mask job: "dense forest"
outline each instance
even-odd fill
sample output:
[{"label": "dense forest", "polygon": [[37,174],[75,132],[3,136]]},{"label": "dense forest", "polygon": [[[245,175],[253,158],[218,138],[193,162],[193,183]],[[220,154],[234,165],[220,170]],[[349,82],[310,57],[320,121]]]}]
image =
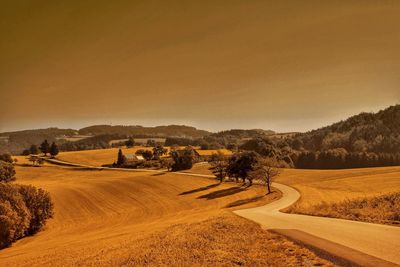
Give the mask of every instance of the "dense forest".
[{"label": "dense forest", "polygon": [[396,105],[380,111],[376,113],[362,113],[326,127],[315,130],[305,133],[299,134],[287,139],[288,145],[295,151],[301,152],[295,154],[294,159],[298,168],[329,168],[331,169],[340,168],[387,166],[400,165],[400,105]]},{"label": "dense forest", "polygon": [[400,165],[400,104],[375,113],[362,113],[326,127],[308,132],[291,135],[281,138],[277,138],[272,135],[265,137],[257,137],[247,141],[239,148],[245,150],[250,150],[255,151],[262,155],[279,158],[284,160],[290,165],[300,168],[332,169],[365,167],[388,166]]}]

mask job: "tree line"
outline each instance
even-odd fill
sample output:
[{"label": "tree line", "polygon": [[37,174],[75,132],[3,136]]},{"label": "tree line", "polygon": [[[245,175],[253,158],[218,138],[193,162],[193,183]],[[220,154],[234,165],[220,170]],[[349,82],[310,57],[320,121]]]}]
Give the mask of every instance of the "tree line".
[{"label": "tree line", "polygon": [[27,149],[24,150],[22,154],[25,155],[36,155],[40,153],[38,152],[42,152],[46,157],[48,153],[52,157],[54,157],[59,154],[59,150],[58,145],[54,142],[52,142],[51,145],[49,143],[46,138],[40,145],[39,147],[33,144]]},{"label": "tree line", "polygon": [[217,178],[222,183],[226,178],[235,180],[237,182],[241,182],[250,186],[252,185],[255,180],[262,182],[266,185],[267,194],[271,194],[271,187],[272,179],[279,174],[279,164],[275,157],[263,157],[255,152],[252,151],[248,152],[244,152],[236,153],[229,157],[224,156],[220,153],[212,155],[210,162],[211,166],[210,169]]},{"label": "tree line", "polygon": [[372,167],[395,166],[400,166],[400,153],[393,154],[385,153],[370,153],[366,152],[356,153],[349,153],[342,149],[336,149],[320,152],[304,152],[295,157],[295,165],[297,168],[312,169],[334,169],[357,168]]}]

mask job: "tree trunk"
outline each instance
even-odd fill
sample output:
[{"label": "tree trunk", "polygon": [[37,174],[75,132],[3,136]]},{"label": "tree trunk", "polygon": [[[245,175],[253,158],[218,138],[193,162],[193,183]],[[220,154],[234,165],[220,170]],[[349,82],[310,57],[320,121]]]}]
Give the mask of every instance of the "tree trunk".
[{"label": "tree trunk", "polygon": [[267,194],[270,194],[271,193],[270,184],[271,183],[267,182],[267,190],[268,190]]}]

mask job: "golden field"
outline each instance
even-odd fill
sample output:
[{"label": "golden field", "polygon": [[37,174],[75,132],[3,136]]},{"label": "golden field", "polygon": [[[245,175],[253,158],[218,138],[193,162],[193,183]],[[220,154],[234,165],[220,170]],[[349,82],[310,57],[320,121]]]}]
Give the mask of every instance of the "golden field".
[{"label": "golden field", "polygon": [[232,214],[230,210],[234,208],[244,208],[269,202],[280,197],[278,192],[264,197],[264,188],[256,186],[247,189],[230,183],[218,184],[212,179],[188,176],[171,173],[126,172],[106,170],[81,170],[70,168],[50,166],[36,167],[23,167],[17,166],[17,183],[31,184],[45,189],[49,191],[55,203],[55,217],[50,220],[43,231],[32,237],[23,238],[11,247],[0,251],[0,266],[92,266],[181,265],[201,265],[234,266],[240,264],[251,266],[261,266],[269,264],[273,266],[308,266],[312,264],[329,264],[309,251],[294,244],[279,236],[264,231],[256,224]]},{"label": "golden field", "polygon": [[[290,207],[283,211],[287,212],[314,215],[364,221],[377,223],[392,224],[398,225],[399,221],[397,208],[400,204],[397,195],[392,196],[392,193],[400,193],[400,167],[382,167],[378,168],[369,168],[338,170],[314,170],[292,169],[281,169],[281,174],[277,177],[273,181],[294,187],[300,192],[301,196],[300,200]],[[211,174],[208,164],[195,164],[192,169],[184,172],[189,172],[207,174]]]},{"label": "golden field", "polygon": [[[61,152],[57,155],[57,159],[68,162],[77,163],[84,165],[93,166],[101,166],[105,164],[111,164],[117,160],[117,155],[119,148],[110,148],[108,149],[101,149],[81,151],[77,151]],[[137,146],[130,148],[122,148],[123,154],[134,154],[138,149],[152,150],[152,147],[144,147]]]},{"label": "golden field", "polygon": [[[101,149],[81,151],[60,152],[57,156],[57,159],[68,162],[77,163],[84,165],[93,166],[101,166],[105,164],[112,164],[117,159],[117,155],[119,148],[111,148],[107,149]],[[226,149],[214,150],[204,150],[196,149],[197,153],[201,156],[210,156],[217,153],[220,151],[225,155],[231,155],[232,153],[231,151]],[[152,152],[153,147],[136,146],[131,148],[121,148],[124,154],[134,154],[138,149],[151,150]],[[169,147],[165,147],[169,152],[170,148]],[[180,147],[178,148],[182,149],[185,147]]]},{"label": "golden field", "polygon": [[400,167],[382,167],[378,168],[368,168],[337,170],[314,170],[286,169],[282,171],[281,175],[277,177],[274,181],[294,187],[301,193],[301,198],[298,203],[298,208],[305,209],[309,207],[322,202],[331,203],[335,203],[346,200],[374,196],[392,192],[400,191]]},{"label": "golden field", "polygon": [[301,194],[300,200],[290,207],[284,210],[288,212],[313,215],[363,221],[367,222],[389,224],[398,224],[398,219],[399,213],[397,208],[400,204],[400,198],[391,193],[400,193],[400,167],[381,167],[379,168],[371,168],[336,170],[311,170],[285,169],[282,173],[275,181],[292,186],[298,190]]},{"label": "golden field", "polygon": [[[280,175],[273,181],[291,186],[297,189],[302,195],[300,201],[296,204],[300,208],[306,208],[323,202],[330,203],[335,203],[346,200],[370,197],[400,191],[400,167],[380,167],[376,168],[367,168],[336,170],[316,170],[294,169],[281,169]],[[105,149],[67,152],[61,152],[57,157],[57,159],[85,165],[100,166],[114,161],[118,152],[118,148]],[[209,169],[210,165],[204,162],[204,163],[195,164],[191,170],[181,172],[204,174],[213,174]],[[123,154],[134,153],[139,149],[152,149],[148,147],[135,147],[131,148],[122,148]],[[17,156],[18,163],[28,163],[25,156]]]}]

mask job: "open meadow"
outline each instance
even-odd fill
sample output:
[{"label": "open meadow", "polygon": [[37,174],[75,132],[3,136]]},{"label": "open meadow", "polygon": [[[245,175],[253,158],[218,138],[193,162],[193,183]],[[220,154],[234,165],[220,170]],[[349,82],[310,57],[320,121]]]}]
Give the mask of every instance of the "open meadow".
[{"label": "open meadow", "polygon": [[227,266],[242,265],[253,266],[269,264],[275,266],[308,266],[312,264],[331,264],[319,258],[309,251],[296,245],[282,237],[262,230],[257,224],[232,214],[230,210],[265,204],[280,197],[279,191],[265,197],[263,187],[255,186],[247,189],[230,183],[218,184],[214,179],[181,175],[170,173],[126,172],[106,170],[83,170],[52,166],[41,167],[17,167],[17,182],[41,187],[49,191],[55,203],[55,217],[48,222],[44,230],[34,236],[21,239],[10,247],[0,251],[0,266],[41,266],[45,265],[60,266],[94,265],[99,266],[122,265],[130,266],[145,265],[222,265]]}]

